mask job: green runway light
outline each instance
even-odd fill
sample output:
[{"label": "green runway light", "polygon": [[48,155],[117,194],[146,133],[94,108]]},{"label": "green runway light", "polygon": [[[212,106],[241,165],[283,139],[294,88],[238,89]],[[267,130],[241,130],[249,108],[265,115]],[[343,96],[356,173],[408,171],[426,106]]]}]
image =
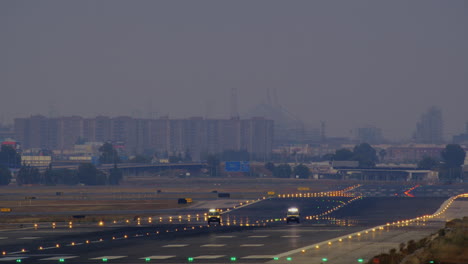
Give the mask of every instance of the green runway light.
[{"label": "green runway light", "polygon": [[194,258],[193,257],[189,257],[188,260],[189,262],[193,262],[194,260]]},{"label": "green runway light", "polygon": [[230,260],[232,261],[236,261],[238,259],[235,257],[231,257]]},{"label": "green runway light", "polygon": [[66,261],[62,258],[58,260],[60,261],[59,262],[63,263],[64,262]]},{"label": "green runway light", "polygon": [[287,261],[291,261],[293,259],[291,257],[287,257],[286,259]]},{"label": "green runway light", "polygon": [[327,262],[329,260],[326,258],[322,258],[323,263],[324,262]]},{"label": "green runway light", "polygon": [[436,263],[432,260],[428,262],[431,264]]},{"label": "green runway light", "polygon": [[275,260],[279,260],[279,258],[277,257],[272,258]]},{"label": "green runway light", "polygon": [[361,258],[360,257],[357,261],[360,263],[363,263],[365,261]]},{"label": "green runway light", "polygon": [[18,263],[21,263],[23,261],[20,259],[16,259],[17,264]]},{"label": "green runway light", "polygon": [[151,259],[149,258],[145,258],[145,262],[150,262]]},{"label": "green runway light", "polygon": [[107,258],[103,258],[102,260],[103,262],[107,262],[109,260]]}]

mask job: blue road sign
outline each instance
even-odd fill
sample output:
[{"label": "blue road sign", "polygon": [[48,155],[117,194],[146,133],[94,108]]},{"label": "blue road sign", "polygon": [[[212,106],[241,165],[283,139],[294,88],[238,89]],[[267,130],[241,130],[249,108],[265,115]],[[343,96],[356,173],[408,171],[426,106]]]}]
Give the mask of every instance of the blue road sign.
[{"label": "blue road sign", "polygon": [[228,172],[249,172],[250,170],[250,166],[249,161],[230,161],[225,163],[225,171]]}]

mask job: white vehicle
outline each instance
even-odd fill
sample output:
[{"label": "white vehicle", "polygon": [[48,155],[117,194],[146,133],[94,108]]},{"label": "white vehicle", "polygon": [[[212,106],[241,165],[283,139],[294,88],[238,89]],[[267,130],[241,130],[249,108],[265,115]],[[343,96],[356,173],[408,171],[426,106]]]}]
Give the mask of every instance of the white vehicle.
[{"label": "white vehicle", "polygon": [[287,212],[287,220],[286,218],[288,225],[291,221],[292,222],[300,223],[300,214],[298,208],[294,207],[293,208],[289,208]]}]

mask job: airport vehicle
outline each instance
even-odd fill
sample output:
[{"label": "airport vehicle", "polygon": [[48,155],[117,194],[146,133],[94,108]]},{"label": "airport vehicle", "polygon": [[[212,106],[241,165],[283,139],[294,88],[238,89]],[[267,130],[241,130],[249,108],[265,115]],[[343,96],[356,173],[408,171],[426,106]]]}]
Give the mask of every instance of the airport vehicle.
[{"label": "airport vehicle", "polygon": [[221,222],[221,214],[219,209],[210,209],[208,213],[208,224],[209,224],[213,222],[220,224]]},{"label": "airport vehicle", "polygon": [[287,212],[287,216],[286,220],[288,224],[291,222],[301,223],[300,222],[300,214],[298,208],[294,207],[290,208],[289,208]]}]

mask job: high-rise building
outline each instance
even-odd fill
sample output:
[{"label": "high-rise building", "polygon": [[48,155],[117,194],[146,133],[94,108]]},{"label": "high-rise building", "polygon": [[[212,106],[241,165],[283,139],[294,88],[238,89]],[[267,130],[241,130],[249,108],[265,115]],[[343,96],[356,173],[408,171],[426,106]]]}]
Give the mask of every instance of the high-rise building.
[{"label": "high-rise building", "polygon": [[367,126],[365,127],[361,127],[357,129],[357,131],[356,138],[359,143],[364,143],[375,144],[382,143],[383,140],[382,133],[381,129],[373,126]]},{"label": "high-rise building", "polygon": [[432,106],[427,112],[422,114],[420,120],[416,126],[416,130],[413,137],[415,142],[419,143],[430,144],[440,144],[444,142],[443,137],[443,127],[442,112],[438,107]]},{"label": "high-rise building", "polygon": [[180,155],[189,154],[195,160],[201,160],[204,154],[213,154],[220,153],[226,150],[245,150],[257,157],[269,157],[273,144],[273,121],[263,118],[241,119],[237,118],[225,119],[205,119],[201,117],[195,117],[187,119],[171,119],[167,118],[151,119],[136,119],[131,117],[123,116],[112,118],[102,116],[84,119],[78,116],[50,118],[42,116],[32,116],[28,118],[15,118],[15,132],[17,139],[21,142],[24,149],[35,148],[58,150],[71,150],[78,141],[97,142],[111,141],[124,148],[128,154],[145,153],[154,153],[168,155]]}]

